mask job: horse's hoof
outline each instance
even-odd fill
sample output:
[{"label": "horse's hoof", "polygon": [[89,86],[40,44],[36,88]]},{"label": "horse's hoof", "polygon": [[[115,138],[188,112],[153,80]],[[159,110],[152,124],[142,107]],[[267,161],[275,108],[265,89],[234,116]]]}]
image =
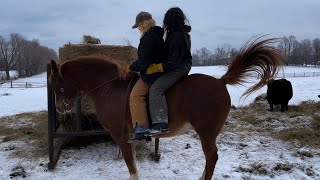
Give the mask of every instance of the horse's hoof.
[{"label": "horse's hoof", "polygon": [[55,166],[54,163],[50,162],[48,164],[48,168],[50,171],[53,170]]},{"label": "horse's hoof", "polygon": [[156,154],[155,153],[154,160],[157,162],[159,162],[161,155],[160,153]]},{"label": "horse's hoof", "polygon": [[130,176],[129,180],[139,180],[139,178],[137,174],[134,174],[130,175]]}]

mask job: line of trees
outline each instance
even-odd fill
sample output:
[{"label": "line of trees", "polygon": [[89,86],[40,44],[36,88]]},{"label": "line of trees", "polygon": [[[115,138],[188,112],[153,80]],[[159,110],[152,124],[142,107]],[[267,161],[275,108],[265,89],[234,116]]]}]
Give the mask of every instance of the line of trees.
[{"label": "line of trees", "polygon": [[[288,36],[288,37],[284,36],[281,42],[277,44],[277,48],[278,48],[284,53],[286,60],[286,65],[301,66],[320,66],[320,39],[316,38],[312,40],[306,39],[300,41],[296,40],[296,37],[292,35]],[[212,52],[204,47],[199,50],[195,50],[192,54],[193,58],[193,66],[222,65],[230,64],[231,59],[239,52],[229,44],[224,44],[219,46]]]},{"label": "line of trees", "polygon": [[0,35],[0,71],[5,71],[5,79],[10,79],[9,71],[16,70],[18,74],[18,77],[26,77],[34,75],[46,71],[46,64],[50,62],[51,59],[57,59],[57,54],[54,50],[47,47],[41,45],[38,39],[27,40],[26,38],[21,35],[17,33],[11,33],[7,38]]}]

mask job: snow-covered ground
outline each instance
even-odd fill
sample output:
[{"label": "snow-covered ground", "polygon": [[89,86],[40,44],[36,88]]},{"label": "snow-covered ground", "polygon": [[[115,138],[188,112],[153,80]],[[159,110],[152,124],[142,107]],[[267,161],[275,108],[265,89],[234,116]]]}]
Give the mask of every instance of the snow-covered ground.
[{"label": "snow-covered ground", "polygon": [[[6,96],[0,96],[0,109],[1,111],[0,116],[7,116],[19,113],[34,111],[38,111],[47,109],[47,92],[46,88],[28,88],[30,89],[22,88],[0,88],[0,95],[7,93],[10,95]],[[294,78],[287,78],[292,84],[294,93],[293,97],[288,104],[297,104],[303,101],[310,100],[318,100],[317,94],[320,94],[320,84],[319,77],[298,77]],[[240,98],[247,88],[253,85],[253,83],[246,83],[245,86],[227,86],[231,99],[233,105],[237,106],[241,106],[250,104],[255,98],[261,94],[266,93],[266,86],[260,89],[249,96],[245,100],[244,98]],[[193,67],[190,74],[201,73],[213,76],[218,78],[222,76],[226,71],[226,66],[209,66],[207,67]],[[316,72],[320,72],[320,68],[314,68],[310,67],[306,68],[302,67],[286,67],[283,72],[287,73]],[[46,82],[46,73],[42,73],[44,74],[37,75],[30,78],[25,78],[19,79],[13,82],[37,82],[42,83]],[[256,81],[253,78],[252,81]]]},{"label": "snow-covered ground", "polygon": [[[219,153],[219,159],[216,166],[214,179],[218,180],[227,179],[233,180],[248,179],[254,179],[263,180],[267,179],[284,180],[294,179],[299,180],[303,179],[307,180],[320,179],[320,159],[319,151],[310,150],[317,157],[302,157],[295,155],[296,152],[304,150],[298,148],[294,149],[286,143],[266,137],[252,136],[241,137],[234,133],[230,133],[226,132],[221,134],[218,144]],[[67,180],[87,180],[91,179],[98,180],[102,179],[115,180],[121,180],[128,179],[129,175],[123,158],[118,159],[118,147],[110,143],[100,143],[87,146],[80,149],[73,149],[63,150],[60,156],[58,163],[53,171],[48,171],[46,166],[48,159],[46,158],[36,159],[32,161],[24,159],[13,158],[7,155],[11,152],[2,150],[9,147],[9,142],[0,144],[0,179],[8,179],[10,173],[12,173],[12,168],[18,165],[24,168],[26,172],[27,179],[38,180],[50,179]],[[160,148],[161,158],[158,163],[152,160],[149,156],[153,153],[154,143],[150,143],[141,145],[145,150],[141,152],[137,151],[137,156],[139,156],[136,161],[139,177],[144,180],[193,180],[198,179],[202,174],[205,162],[203,153],[199,139],[194,138],[193,131],[186,134],[172,138],[160,139]],[[10,145],[15,147],[15,149],[24,148],[28,144],[20,142],[12,143],[11,141]],[[244,169],[251,169],[254,171],[250,173]],[[309,177],[308,172],[315,174]]]},{"label": "snow-covered ground", "polygon": [[[12,115],[25,112],[38,111],[47,109],[47,91],[46,87],[40,88],[4,88],[0,87],[0,117]],[[37,82],[41,83],[46,82],[46,77],[47,77],[46,73],[41,73],[43,74],[36,75],[32,77],[26,78],[22,78],[15,81],[13,82]]]},{"label": "snow-covered ground", "polygon": [[[312,158],[295,156],[294,153],[304,148],[294,148],[287,143],[266,136],[256,135],[250,135],[229,131],[225,131],[220,136],[218,144],[219,154],[219,159],[215,171],[215,179],[312,179],[320,179],[320,153],[319,149],[310,149],[314,155]],[[46,165],[48,161],[47,157],[33,160],[27,159],[21,159],[10,156],[10,147],[14,146],[17,149],[29,148],[27,143],[18,141],[12,142],[13,141],[2,142],[3,137],[0,137],[0,179],[9,179],[9,175],[15,166],[20,165],[26,171],[27,179],[37,180],[48,179],[84,179],[108,179],[112,180],[127,179],[129,175],[123,159],[117,159],[118,149],[114,144],[108,143],[103,143],[95,144],[79,149],[73,149],[63,150],[57,165],[54,171],[48,171]],[[149,154],[153,152],[153,143],[142,144],[143,151],[137,151],[137,166],[139,173],[140,179],[173,179],[191,179],[189,180],[198,179],[202,174],[205,162],[200,143],[192,131],[184,135],[172,138],[160,139],[160,146],[161,158],[159,163],[156,163],[149,158]],[[47,109],[47,95],[46,88],[0,88],[0,117],[12,115],[19,113],[26,112],[43,110]],[[319,77],[308,77],[304,78],[288,78],[292,83],[294,91],[294,95],[289,104],[297,104],[303,101],[312,100],[319,101],[317,95],[320,94],[320,88]],[[227,86],[232,100],[232,104],[239,106],[246,105],[253,101],[256,96],[266,92],[266,87],[265,87],[251,95],[244,101],[238,101],[241,95],[251,84],[246,84],[247,87],[237,87]],[[226,71],[225,67],[219,66],[212,67],[193,67],[191,73],[202,73],[219,77]],[[320,68],[309,68],[285,67],[284,72],[320,72]],[[250,166],[255,166],[268,172],[266,175],[244,172]],[[18,81],[46,82],[46,74],[42,74],[29,79],[21,79]],[[282,163],[288,164],[291,168],[284,170],[277,166]],[[313,176],[307,175],[309,171],[313,172]],[[9,95],[3,96],[6,92]]]},{"label": "snow-covered ground", "polygon": [[[293,98],[289,101],[289,105],[298,104],[303,101],[312,100],[318,100],[317,94],[320,94],[320,84],[319,77],[296,77],[292,78],[285,78],[292,83],[293,89]],[[248,88],[255,83],[245,83],[244,86],[233,86],[227,85],[228,90],[231,98],[232,104],[238,107],[239,106],[247,105],[253,102],[254,99],[261,94],[266,93],[267,87],[265,86],[253,93],[245,99],[240,97]],[[213,76],[217,78],[221,77],[226,71],[227,67],[225,66],[210,66],[206,67],[193,67],[190,73],[191,74],[197,73],[201,73]],[[296,67],[288,66],[279,72],[280,78],[283,73],[294,73],[315,72],[320,73],[320,68],[308,67]],[[252,82],[257,82],[253,77]]]}]

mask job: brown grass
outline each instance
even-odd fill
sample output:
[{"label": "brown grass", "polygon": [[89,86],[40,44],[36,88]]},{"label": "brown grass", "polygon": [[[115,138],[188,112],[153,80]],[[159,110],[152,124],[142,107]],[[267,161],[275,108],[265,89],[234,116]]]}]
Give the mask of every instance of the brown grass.
[{"label": "brown grass", "polygon": [[244,114],[243,116],[239,116],[239,120],[245,122],[246,122],[252,125],[258,125],[260,122],[258,118],[256,118],[256,116],[252,114]]},{"label": "brown grass", "polygon": [[[239,121],[249,123],[253,127],[239,126],[234,130],[239,131],[244,131],[260,133],[285,141],[297,143],[301,146],[307,146],[320,147],[320,102],[309,101],[303,102],[298,105],[290,105],[289,110],[283,113],[278,110],[271,112],[267,111],[266,106],[267,100],[263,97],[260,96],[256,98],[255,102],[247,106],[238,109],[234,111],[231,111],[230,116],[237,119]],[[312,118],[312,123],[301,128],[301,123],[293,124],[286,126],[286,117],[289,120],[298,116],[307,116]],[[278,132],[271,128],[265,128],[264,124],[265,125],[272,121],[272,120],[279,121],[279,123],[283,125],[284,130]],[[308,124],[308,121],[304,122]],[[228,126],[228,130],[231,130]]]},{"label": "brown grass", "polygon": [[[28,113],[24,113],[13,116],[5,117],[0,118],[0,137],[3,137],[1,142],[17,141],[21,141],[25,143],[25,147],[16,147],[11,151],[11,155],[15,157],[24,158],[31,158],[44,157],[48,155],[48,124],[47,111],[39,111],[41,112]],[[105,142],[111,139],[109,136],[87,136],[89,137],[58,138],[54,139],[54,145],[55,155],[59,152],[61,148],[75,147],[79,147],[88,145],[94,142]],[[58,132],[73,131],[76,129],[67,129],[72,126],[62,127],[58,129]],[[64,119],[66,121],[70,121],[71,116]]]},{"label": "brown grass", "polygon": [[255,162],[251,164],[250,163],[249,167],[244,167],[240,165],[237,170],[239,172],[245,172],[254,174],[259,175],[267,175],[269,172],[265,164],[264,164],[260,162]]},{"label": "brown grass", "polygon": [[320,116],[314,115],[312,116],[313,120],[310,128],[302,127],[296,127],[284,130],[281,131],[275,134],[274,133],[274,137],[278,138],[282,140],[289,141],[296,141],[302,146],[307,146],[305,145],[316,147],[320,147]]},{"label": "brown grass", "polygon": [[298,105],[293,105],[289,106],[289,111],[287,112],[291,115],[292,114],[302,114],[310,116],[313,116],[315,112],[319,112],[320,114],[320,102],[309,101],[305,101]]},{"label": "brown grass", "polygon": [[[304,146],[307,145],[316,147],[320,147],[320,102],[314,102],[310,101],[308,102],[304,102],[298,105],[291,106],[288,113],[290,118],[291,117],[298,115],[306,115],[312,117],[313,119],[312,123],[310,128],[302,127],[295,127],[281,131],[278,133],[274,134],[274,137],[287,141],[297,141],[300,145]],[[317,112],[318,114],[315,113]]]},{"label": "brown grass", "polygon": [[[48,145],[47,132],[47,112],[45,111],[34,113],[26,113],[20,114],[13,116],[0,118],[0,135],[5,137],[2,141],[22,141],[27,143],[28,147],[17,148],[13,151],[12,155],[20,157],[30,158],[31,157],[42,157],[46,155],[48,151],[47,150]],[[16,127],[9,127],[2,122],[6,122],[12,124],[16,124],[14,123],[25,120],[31,121],[31,124],[28,123],[24,125],[23,124]]]},{"label": "brown grass", "polygon": [[309,145],[310,146],[320,147],[320,132],[313,130],[315,129],[309,128],[289,128],[291,129],[284,130],[274,134],[274,137],[278,138],[282,140],[289,141],[295,141],[299,142],[300,145],[303,146]]}]

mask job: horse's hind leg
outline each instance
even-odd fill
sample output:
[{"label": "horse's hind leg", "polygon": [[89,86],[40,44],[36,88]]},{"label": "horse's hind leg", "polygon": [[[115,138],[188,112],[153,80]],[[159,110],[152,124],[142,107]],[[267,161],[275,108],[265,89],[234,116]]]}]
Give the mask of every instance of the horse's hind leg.
[{"label": "horse's hind leg", "polygon": [[202,146],[203,151],[206,159],[206,163],[204,171],[202,177],[201,176],[200,180],[211,180],[215,167],[216,163],[218,159],[217,148],[215,138],[214,136],[202,136],[199,134]]},{"label": "horse's hind leg", "polygon": [[130,180],[137,180],[139,179],[138,176],[135,161],[135,153],[134,149],[131,144],[127,143],[123,143],[121,146],[121,150],[125,161],[130,173]]}]

